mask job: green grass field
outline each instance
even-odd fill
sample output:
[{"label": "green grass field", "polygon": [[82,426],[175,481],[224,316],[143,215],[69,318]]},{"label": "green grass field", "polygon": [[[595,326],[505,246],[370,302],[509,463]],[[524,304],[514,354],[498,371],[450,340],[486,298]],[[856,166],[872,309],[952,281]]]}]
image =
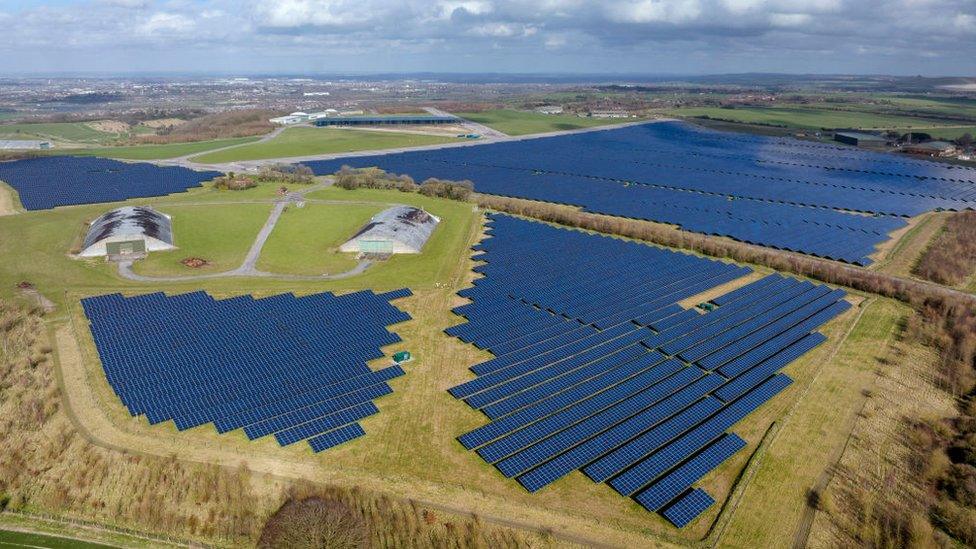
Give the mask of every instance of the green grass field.
[{"label": "green grass field", "polygon": [[28,533],[16,531],[0,530],[0,548],[37,548],[60,549],[106,549],[114,546],[63,537],[59,537],[33,533]]},{"label": "green grass field", "polygon": [[154,145],[144,145],[75,149],[60,149],[53,152],[57,154],[68,154],[82,156],[94,156],[136,160],[149,160],[175,158],[229,146],[245,144],[258,140],[260,137],[246,137],[195,142]]},{"label": "green grass field", "polygon": [[338,252],[338,247],[350,237],[373,215],[384,209],[380,205],[351,204],[345,205],[308,203],[303,208],[289,207],[282,215],[262,251],[257,267],[262,271],[276,273],[309,275],[342,273],[357,265],[355,254]]},{"label": "green grass field", "polygon": [[583,118],[573,115],[566,114],[560,115],[548,115],[532,112],[507,109],[501,109],[478,112],[467,112],[453,113],[458,116],[490,127],[511,136],[546,132],[570,130],[610,125],[634,121],[634,119],[613,119]]},{"label": "green grass field", "polygon": [[[447,283],[455,277],[458,259],[468,256],[467,247],[478,216],[469,204],[392,191],[365,190],[349,191],[330,188],[314,192],[311,197],[335,202],[337,207],[360,208],[364,206],[377,209],[400,203],[417,205],[442,218],[442,223],[420,255],[402,256],[375,265],[361,275],[347,279],[316,282],[287,281],[259,278],[221,278],[199,281],[146,283],[127,280],[119,276],[115,267],[101,259],[76,260],[69,257],[68,252],[80,242],[87,222],[122,203],[86,205],[0,216],[0,235],[16,234],[18,238],[0,238],[0,258],[19,258],[15,261],[0,261],[0,297],[13,295],[17,283],[28,280],[54,301],[62,302],[68,289],[90,295],[113,291],[185,291],[190,288],[217,292],[345,290],[368,288],[385,290],[403,287],[420,288]],[[176,250],[156,253],[134,265],[134,272],[155,276],[204,274],[238,267],[269,213],[279,185],[265,184],[246,191],[221,191],[206,187],[164,197],[129,200],[124,204],[149,204],[173,216]],[[287,266],[298,272],[315,272],[323,260],[318,254],[291,261]],[[207,259],[213,265],[200,269],[192,269],[180,264],[189,255]],[[313,219],[308,226],[321,227],[319,221]],[[276,261],[275,250],[271,247],[271,261]],[[364,220],[349,220],[349,227]],[[226,204],[247,200],[254,203]],[[290,222],[281,226],[289,230]]]},{"label": "green grass field", "polygon": [[938,120],[909,116],[881,114],[851,110],[838,110],[801,107],[743,107],[732,109],[726,109],[715,107],[691,107],[662,111],[666,115],[689,117],[709,117],[715,119],[757,124],[766,124],[808,129],[853,128],[867,129],[910,128],[933,128],[949,124]]},{"label": "green grass field", "polygon": [[456,138],[426,135],[345,129],[298,127],[288,129],[274,139],[266,142],[247,145],[192,157],[193,161],[201,163],[217,163],[274,158],[282,158],[357,151],[430,145],[459,141]]},{"label": "green grass field", "polygon": [[120,136],[118,134],[103,132],[94,129],[84,123],[78,122],[60,123],[14,124],[0,125],[0,138],[7,139],[36,139],[81,143],[96,144],[106,143]]},{"label": "green grass field", "polygon": [[[132,269],[139,274],[159,276],[203,274],[227,271],[239,267],[254,239],[265,222],[271,210],[271,204],[256,203],[252,204],[229,204],[217,206],[205,205],[175,206],[159,206],[159,210],[172,216],[174,237],[174,242],[178,249],[165,252],[151,253],[147,259],[136,263]],[[188,257],[198,257],[208,261],[210,265],[200,268],[190,268],[179,262]]]}]

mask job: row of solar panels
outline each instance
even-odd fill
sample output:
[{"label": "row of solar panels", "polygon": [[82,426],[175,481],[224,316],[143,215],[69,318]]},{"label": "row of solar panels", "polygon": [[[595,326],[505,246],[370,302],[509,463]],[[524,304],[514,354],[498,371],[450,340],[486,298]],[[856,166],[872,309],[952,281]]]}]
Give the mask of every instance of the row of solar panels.
[{"label": "row of solar panels", "polygon": [[374,372],[365,363],[384,356],[379,348],[401,340],[385,327],[411,318],[388,302],[411,295],[406,289],[379,295],[366,291],[337,296],[327,292],[300,297],[284,294],[256,299],[248,295],[218,300],[201,291],[171,296],[159,293],[127,297],[115,293],[81,300],[108,382],[132,415],[145,415],[151,424],[172,420],[180,431],[212,422],[220,434],[242,428],[250,440],[273,435],[282,447],[305,439],[316,452],[364,433],[356,422],[379,411],[372,401],[393,391],[388,382],[405,373],[397,364]]},{"label": "row of solar panels", "polygon": [[957,210],[976,207],[976,171],[931,162],[908,160],[888,155],[835,147],[797,145],[787,140],[713,132],[682,123],[655,123],[618,129],[466,147],[355,157],[309,163],[318,174],[333,173],[345,164],[355,167],[378,166],[390,172],[408,174],[420,181],[431,177],[473,181],[478,192],[574,205],[592,212],[672,224],[689,231],[730,237],[740,241],[868,266],[877,246],[906,223],[901,217],[939,209]]},{"label": "row of solar panels", "polygon": [[714,499],[693,485],[746,445],[744,441],[727,430],[792,383],[781,370],[826,339],[814,330],[849,308],[843,291],[772,274],[713,299],[709,312],[677,306],[678,302],[748,274],[749,270],[714,260],[500,215],[491,215],[489,236],[475,247],[481,277],[459,294],[473,301],[454,310],[468,321],[446,331],[493,353],[495,357],[470,368],[478,376],[448,391],[488,417],[490,422],[458,437],[460,443],[533,492],[577,469],[680,526],[687,524],[711,505]]},{"label": "row of solar panels", "polygon": [[214,171],[196,171],[177,166],[163,167],[147,163],[128,163],[93,157],[54,156],[26,159],[0,163],[0,179],[15,189],[24,208],[28,210],[42,210],[60,206],[120,201],[132,198],[158,196],[185,191],[222,174]]}]

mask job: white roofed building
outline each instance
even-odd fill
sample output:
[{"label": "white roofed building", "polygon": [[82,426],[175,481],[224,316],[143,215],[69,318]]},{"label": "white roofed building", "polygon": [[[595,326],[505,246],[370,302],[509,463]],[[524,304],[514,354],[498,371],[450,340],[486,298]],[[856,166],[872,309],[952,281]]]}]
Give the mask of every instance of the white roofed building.
[{"label": "white roofed building", "polygon": [[93,221],[90,225],[81,251],[78,255],[82,257],[121,256],[143,255],[150,251],[161,251],[174,249],[171,217],[149,207],[135,206],[128,206],[109,211]]},{"label": "white roofed building", "polygon": [[408,206],[395,206],[377,214],[351,238],[340,247],[340,251],[347,252],[386,254],[402,254],[419,253],[435,229],[440,219],[419,208]]}]

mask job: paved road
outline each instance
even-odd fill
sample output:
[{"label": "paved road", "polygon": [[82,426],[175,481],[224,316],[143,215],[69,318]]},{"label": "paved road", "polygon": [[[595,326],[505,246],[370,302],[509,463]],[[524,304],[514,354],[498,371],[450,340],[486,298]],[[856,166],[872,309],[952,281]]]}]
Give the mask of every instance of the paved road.
[{"label": "paved road", "polygon": [[160,163],[171,163],[179,165],[195,164],[189,160],[192,157],[226,150],[235,148],[269,141],[279,136],[288,126],[281,126],[276,128],[256,141],[240,144],[230,145],[201,152],[196,152],[183,156],[160,161]]},{"label": "paved road", "polygon": [[[509,137],[508,135],[485,125],[469,120],[458,117],[462,122],[462,125],[470,129],[474,133],[478,133],[488,140],[492,140],[505,139]],[[441,110],[434,107],[426,107],[425,111],[435,116],[456,116]]]},{"label": "paved road", "polygon": [[[605,126],[556,131],[516,136],[506,136],[499,138],[462,141],[415,147],[404,147],[376,150],[345,152],[282,158],[254,160],[215,164],[199,164],[186,159],[180,161],[175,164],[194,169],[206,169],[227,172],[254,172],[266,165],[286,162],[290,163],[381,155],[413,151],[436,150],[460,147],[479,146],[494,142],[521,141],[561,135],[568,135],[601,131],[606,131],[631,126],[669,121],[671,119],[654,119],[616,124]],[[172,163],[173,159],[165,161],[157,161],[158,164]]]}]

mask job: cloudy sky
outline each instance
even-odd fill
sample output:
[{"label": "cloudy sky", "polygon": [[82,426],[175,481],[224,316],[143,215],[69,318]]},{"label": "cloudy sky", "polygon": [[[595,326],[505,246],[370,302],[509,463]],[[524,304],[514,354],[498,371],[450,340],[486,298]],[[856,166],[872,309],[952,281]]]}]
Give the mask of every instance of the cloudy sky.
[{"label": "cloudy sky", "polygon": [[0,74],[76,71],[129,72],[316,73],[343,72],[458,72],[695,74],[745,72],[917,74],[976,76],[976,0],[320,0],[0,0]]}]

